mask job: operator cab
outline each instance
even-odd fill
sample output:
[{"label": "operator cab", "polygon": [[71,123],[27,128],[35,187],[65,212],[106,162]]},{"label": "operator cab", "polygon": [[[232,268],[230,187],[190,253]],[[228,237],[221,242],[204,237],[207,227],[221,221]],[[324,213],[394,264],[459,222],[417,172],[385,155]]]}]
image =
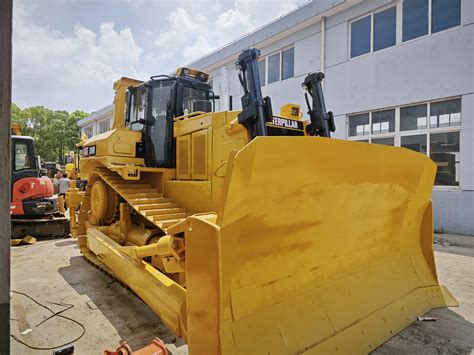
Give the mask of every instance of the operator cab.
[{"label": "operator cab", "polygon": [[216,97],[212,91],[212,87],[207,83],[208,74],[197,70],[186,68],[179,68],[174,76],[161,75],[151,77],[151,80],[136,87],[130,87],[127,92],[127,108],[125,121],[129,129],[144,132],[141,146],[137,147],[137,153],[145,159],[146,166],[171,168],[175,166],[175,140],[173,136],[173,123],[175,118],[196,112],[211,112],[214,108],[213,102]]},{"label": "operator cab", "polygon": [[11,137],[12,150],[11,153],[11,170],[12,175],[11,182],[12,186],[17,181],[23,178],[30,177],[39,177],[39,167],[35,152],[33,138],[28,136],[19,136],[15,135]]}]

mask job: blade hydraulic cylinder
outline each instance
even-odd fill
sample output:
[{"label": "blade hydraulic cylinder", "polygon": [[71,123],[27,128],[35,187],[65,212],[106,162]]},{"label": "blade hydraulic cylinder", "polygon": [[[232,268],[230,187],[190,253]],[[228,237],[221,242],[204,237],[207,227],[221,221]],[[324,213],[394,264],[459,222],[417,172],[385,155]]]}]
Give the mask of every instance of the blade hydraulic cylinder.
[{"label": "blade hydraulic cylinder", "polygon": [[[335,131],[335,125],[332,111],[326,112],[325,104],[322,87],[322,81],[324,78],[324,74],[320,72],[310,74],[306,77],[302,85],[303,88],[307,90],[305,97],[311,122],[307,127],[309,134],[316,136],[330,137],[330,133]],[[308,94],[311,96],[311,102],[309,101]]]},{"label": "blade hydraulic cylinder", "polygon": [[270,97],[262,97],[258,66],[258,59],[260,55],[260,50],[255,48],[250,48],[240,53],[236,66],[239,71],[239,80],[244,90],[244,94],[241,99],[242,105],[242,111],[238,116],[238,121],[247,128],[252,139],[258,136],[266,136],[267,132],[265,123],[272,120],[273,116]]}]

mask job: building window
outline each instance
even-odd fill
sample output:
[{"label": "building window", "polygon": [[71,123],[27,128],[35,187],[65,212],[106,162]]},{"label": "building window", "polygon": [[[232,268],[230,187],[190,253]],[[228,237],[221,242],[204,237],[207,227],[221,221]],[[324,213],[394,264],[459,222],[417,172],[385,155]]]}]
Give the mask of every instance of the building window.
[{"label": "building window", "polygon": [[380,134],[387,133],[395,131],[395,109],[380,111],[372,113],[372,134]]},{"label": "building window", "polygon": [[369,135],[370,131],[369,129],[370,127],[370,120],[369,115],[367,112],[366,114],[362,114],[349,116],[349,136],[362,136]]},{"label": "building window", "polygon": [[351,58],[353,58],[361,55],[393,46],[396,44],[396,6],[391,6],[391,7],[368,15],[364,17],[351,22],[350,28],[351,30]]},{"label": "building window", "polygon": [[404,0],[403,5],[403,41],[410,40],[428,34],[428,20],[429,0]]},{"label": "building window", "polygon": [[451,132],[431,134],[430,137],[430,156],[437,166],[437,171],[435,183],[437,185],[452,186],[459,186],[459,180],[460,148],[460,131],[456,132]]},{"label": "building window", "polygon": [[[461,15],[461,0],[403,0],[403,33],[402,37],[404,42],[413,39],[426,35],[430,33],[434,33],[460,25]],[[431,15],[431,22],[429,20]],[[431,8],[431,14],[429,12]]]},{"label": "building window", "polygon": [[291,48],[286,50],[282,51],[282,80],[284,80],[290,78],[294,76],[294,48]]},{"label": "building window", "polygon": [[268,57],[268,84],[270,84],[274,82],[280,81],[280,52],[278,52]]},{"label": "building window", "polygon": [[265,59],[258,61],[259,76],[260,82],[260,83],[263,87],[265,85],[266,81],[266,63]]},{"label": "building window", "polygon": [[383,145],[394,146],[395,145],[394,138],[395,137],[390,137],[388,138],[380,138],[372,139],[372,143],[375,144],[379,144]]},{"label": "building window", "polygon": [[400,108],[400,131],[407,131],[421,129],[427,129],[427,104],[422,104],[418,105],[404,107]]},{"label": "building window", "polygon": [[110,120],[99,121],[99,134],[103,133],[109,130],[110,128]]},{"label": "building window", "polygon": [[276,82],[294,77],[294,49],[293,47],[272,54],[260,60],[258,64],[259,68],[259,72],[260,82],[262,86]]},{"label": "building window", "polygon": [[374,12],[357,19],[350,22],[350,58],[356,57],[390,47],[395,46],[397,42],[397,6],[401,6],[401,11],[402,15],[401,24],[402,40],[403,42],[461,25],[461,0],[402,0],[401,4],[388,7]]},{"label": "building window", "polygon": [[371,17],[370,15],[355,21],[351,23],[351,58],[365,54],[371,51],[370,37],[371,39]]},{"label": "building window", "polygon": [[374,14],[374,37],[373,50],[375,51],[396,45],[396,6],[390,8]]},{"label": "building window", "polygon": [[83,129],[83,133],[85,133],[88,138],[91,138],[93,135],[93,128],[94,127],[91,126],[87,127]]},{"label": "building window", "polygon": [[461,0],[432,0],[432,33],[434,33],[447,29],[460,25],[461,15]]},{"label": "building window", "polygon": [[427,137],[426,133],[421,135],[415,135],[403,136],[401,137],[400,146],[418,152],[425,154],[427,154]]},{"label": "building window", "polygon": [[460,141],[461,119],[461,99],[458,98],[399,107],[393,109],[348,115],[348,139],[360,142],[366,142],[385,145],[400,146],[429,156],[437,165],[436,185],[447,186],[459,186],[460,166]]},{"label": "building window", "polygon": [[461,99],[456,99],[454,100],[444,101],[440,102],[432,103],[430,109],[430,128],[442,127],[459,126],[461,123]]}]

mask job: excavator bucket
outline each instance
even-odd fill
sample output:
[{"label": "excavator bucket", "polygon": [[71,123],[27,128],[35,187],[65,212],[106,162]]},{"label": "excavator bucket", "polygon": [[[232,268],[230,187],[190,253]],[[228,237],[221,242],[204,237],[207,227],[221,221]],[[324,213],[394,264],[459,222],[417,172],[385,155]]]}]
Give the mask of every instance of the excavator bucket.
[{"label": "excavator bucket", "polygon": [[368,353],[433,308],[458,305],[456,300],[437,280],[433,251],[433,231],[431,193],[437,167],[427,156],[401,148],[313,137],[258,137],[229,159],[220,209],[214,218],[196,215],[187,219],[186,239],[187,321],[190,352],[196,354],[357,354]]}]

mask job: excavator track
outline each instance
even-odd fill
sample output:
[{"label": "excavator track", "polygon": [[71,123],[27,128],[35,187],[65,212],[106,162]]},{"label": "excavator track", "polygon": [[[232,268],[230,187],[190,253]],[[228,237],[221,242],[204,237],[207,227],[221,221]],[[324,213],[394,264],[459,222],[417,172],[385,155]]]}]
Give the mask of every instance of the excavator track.
[{"label": "excavator track", "polygon": [[106,168],[99,168],[94,172],[122,198],[139,214],[158,228],[165,234],[168,228],[184,220],[189,215],[184,208],[180,207],[176,202],[169,198],[164,197],[163,193],[154,188],[150,185],[139,181],[124,180],[120,175]]}]

